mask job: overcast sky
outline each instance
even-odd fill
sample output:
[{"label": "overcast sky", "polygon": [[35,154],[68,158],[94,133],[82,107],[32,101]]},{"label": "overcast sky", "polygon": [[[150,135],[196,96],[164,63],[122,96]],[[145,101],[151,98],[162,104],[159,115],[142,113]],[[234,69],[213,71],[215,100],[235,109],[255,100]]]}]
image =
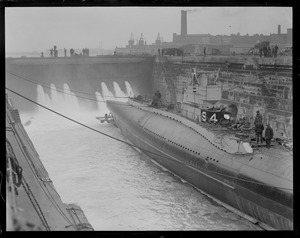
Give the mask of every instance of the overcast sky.
[{"label": "overcast sky", "polygon": [[60,7],[48,7],[44,8],[40,7],[32,8],[5,8],[5,27],[6,51],[10,52],[27,51],[36,51],[40,52],[52,48],[55,44],[59,48],[99,48],[101,44],[104,49],[112,49],[126,46],[132,32],[135,40],[140,37],[142,32],[147,44],[154,43],[158,33],[162,36],[164,41],[172,41],[173,33],[180,34],[181,10],[190,10],[187,16],[188,34],[205,34],[209,33],[213,35],[222,34],[235,34],[239,32],[242,35],[248,34],[252,35],[256,33],[268,35],[271,33],[277,33],[277,25],[281,24],[281,32],[286,33],[286,28],[292,28],[292,7],[188,7]]}]

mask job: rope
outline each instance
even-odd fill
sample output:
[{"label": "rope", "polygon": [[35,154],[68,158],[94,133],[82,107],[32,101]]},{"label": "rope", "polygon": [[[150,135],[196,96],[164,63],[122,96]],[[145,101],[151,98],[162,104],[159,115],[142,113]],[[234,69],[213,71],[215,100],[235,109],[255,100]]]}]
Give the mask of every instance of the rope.
[{"label": "rope", "polygon": [[[43,186],[42,187],[40,183],[38,183],[40,187],[41,187],[45,194],[48,198],[49,200],[62,217],[70,224],[73,226],[72,223],[63,212],[52,196],[47,187],[46,185],[45,187],[49,194],[46,193]],[[22,148],[18,141],[17,142],[18,144],[21,149],[21,151],[26,160],[30,166],[29,166],[33,173],[36,178],[44,183],[44,180],[39,177],[36,172],[37,171],[33,164],[31,164],[33,162],[26,156],[26,155],[22,149]],[[29,160],[32,162],[30,163],[29,163],[28,159]]]},{"label": "rope", "polygon": [[[36,168],[28,153],[25,145],[23,144],[21,139],[19,135],[17,134],[19,133],[15,133],[15,129],[14,126],[16,125],[12,125],[12,129],[14,133],[14,136],[19,138],[17,139],[19,140],[16,140],[17,143],[21,149],[22,154],[23,154],[27,161],[29,160],[30,161],[29,165],[30,164],[35,172],[36,176],[37,174],[38,179],[43,180],[40,175],[41,174],[37,168],[36,170]],[[7,120],[11,121],[10,120],[10,119],[8,115],[6,113]],[[12,148],[11,144],[10,147]]]},{"label": "rope", "polygon": [[[47,88],[51,89],[52,91],[51,84],[46,83],[35,80],[27,79],[29,78],[21,76],[17,74],[16,74],[6,71],[6,73],[10,74],[17,77],[32,83],[35,84],[40,85],[38,84],[43,85]],[[81,91],[73,90],[71,91],[75,92],[88,95],[95,96],[94,94],[89,93]],[[65,89],[57,87],[59,88],[56,88],[58,92],[59,91],[65,93],[64,91],[64,90]],[[127,97],[123,97],[115,96],[117,97],[111,96],[107,96],[105,97],[121,98],[129,98]],[[71,95],[73,94],[66,93],[67,94]]]},{"label": "rope", "polygon": [[[133,147],[137,148],[146,153],[152,154],[163,158],[169,159],[169,158],[153,152],[142,148],[124,141],[95,129],[81,123],[64,115],[57,112],[51,109],[32,100],[10,89],[6,87],[6,89],[19,96],[27,100],[56,114],[84,127],[91,130],[108,137],[117,141],[121,142],[130,146]],[[241,179],[231,176],[230,176],[220,173],[210,170],[198,167],[199,169],[224,176],[225,177],[227,177],[232,178],[237,180],[246,181],[250,183],[257,184],[265,186],[277,188],[282,189],[289,190],[293,191],[293,189],[286,188],[268,185],[267,185],[263,183],[250,181],[250,180]]]},{"label": "rope", "polygon": [[[45,191],[43,186],[38,182],[39,186],[41,187],[45,194],[48,198],[49,200],[55,208],[66,221],[72,226],[73,226],[72,222],[71,222],[61,209],[54,199],[46,186],[45,187],[47,190],[49,194]],[[20,147],[21,151],[27,162],[30,166],[29,167],[32,171],[33,175],[37,178],[37,181],[42,181],[44,183],[43,179],[42,179],[37,175],[37,171],[28,154],[27,156],[26,153],[23,151],[25,146],[24,145],[20,145],[20,142],[17,140],[16,140],[19,147]],[[21,141],[20,137],[18,135],[19,140]],[[16,134],[18,133],[13,133]],[[30,159],[30,163],[29,161]]]},{"label": "rope", "polygon": [[3,201],[5,202],[5,200],[2,195],[2,183],[3,175],[1,171],[0,172],[1,177],[0,184],[0,194]]},{"label": "rope", "polygon": [[76,217],[79,223],[81,223],[81,222],[74,208],[69,209],[71,210]]},{"label": "rope", "polygon": [[[22,181],[22,186],[23,186],[26,193],[38,215],[42,223],[48,232],[49,230],[50,232],[50,228],[44,215],[39,205],[28,184],[25,179],[23,179],[26,185],[26,187]],[[35,200],[36,206],[35,205],[32,199],[32,198]],[[32,197],[31,199],[31,195]]]},{"label": "rope", "polygon": [[[81,95],[76,95],[76,97],[83,99],[84,99],[96,102],[101,102],[105,103],[106,101],[107,100],[101,101],[103,100],[94,99],[86,97],[80,96]],[[8,73],[25,80],[30,82],[36,85],[44,84],[47,85],[47,84],[39,82],[37,83],[29,79],[27,79],[21,76],[19,76],[15,74],[13,74],[9,72],[6,73]],[[62,88],[62,90],[56,90],[59,91],[61,93],[72,96],[75,96],[71,93],[69,93],[65,92]],[[109,96],[107,97],[120,98],[130,98],[128,97],[119,97]],[[43,86],[51,90],[53,90],[54,89],[48,86]],[[92,95],[94,96],[94,94],[90,94],[85,92],[82,92],[80,93]],[[131,106],[126,104],[125,104],[122,106]],[[75,90],[74,92],[76,92]]]},{"label": "rope", "polygon": [[135,147],[141,150],[155,155],[160,156],[160,155],[147,150],[141,148],[132,144],[117,138],[109,135],[93,128],[85,125],[84,124],[77,121],[64,115],[53,110],[34,101],[12,90],[6,87],[6,89],[19,96],[41,107],[45,108],[45,109],[54,113],[73,122],[89,129],[96,132],[113,139],[128,145],[134,147]]},{"label": "rope", "polygon": [[[165,77],[166,83],[168,88],[171,87],[169,90],[170,91],[171,101],[173,101],[172,98],[173,100],[174,98],[175,102],[172,102],[172,103],[176,104],[176,97],[176,93],[173,92],[177,89],[176,88],[174,84],[175,81],[174,80],[171,73],[166,71],[165,67],[163,61],[162,63],[158,57],[158,60],[162,69],[163,72],[166,76],[166,72],[170,75],[171,80],[170,81],[168,77]],[[177,108],[177,105],[176,106]]]},{"label": "rope", "polygon": [[[45,226],[46,230],[50,230],[50,229],[47,222],[39,205],[35,198],[26,181],[24,177],[22,177],[19,181],[20,185],[22,185],[30,200],[40,219],[44,226]],[[11,153],[14,160],[15,165],[16,165],[21,168],[19,165],[19,163],[16,157],[12,147],[9,141],[6,138],[6,142],[8,146],[9,153]],[[31,193],[31,195],[35,201],[37,206],[38,206],[38,209],[37,209],[30,196]],[[23,181],[26,183],[27,187],[27,190],[26,187],[24,185]],[[7,157],[10,159],[11,159],[8,155]],[[10,169],[14,169],[12,167],[12,165]],[[29,189],[30,193],[29,195],[28,191]],[[14,189],[14,187],[11,188]],[[40,210],[40,214],[39,212]]]},{"label": "rope", "polygon": [[[39,156],[32,143],[31,140],[28,140],[29,144],[30,147],[32,151],[33,151],[36,156],[36,158],[39,158]],[[43,178],[39,177],[40,180],[44,182],[52,182],[50,178],[45,176],[43,176],[47,178]],[[42,165],[42,168],[40,168],[47,172],[44,166],[41,162],[40,160],[35,160],[35,162],[38,162],[41,167]],[[28,136],[25,131],[26,130],[20,130],[22,135],[25,137],[29,137]],[[26,152],[26,153],[29,157],[32,163],[31,157],[28,152],[26,146],[23,147]],[[43,173],[41,172],[36,168],[35,167],[36,171],[40,172],[41,175]],[[19,138],[20,140],[20,137]]]},{"label": "rope", "polygon": [[[73,226],[77,224],[73,224],[70,220],[64,213],[57,203],[56,202],[55,200],[46,186],[45,187],[47,191],[48,191],[49,195],[46,193],[45,193],[53,205],[60,214],[67,222],[68,223],[72,226],[75,227]],[[51,199],[49,197],[50,195]]]},{"label": "rope", "polygon": [[10,168],[14,174],[13,179],[14,186],[18,187],[21,185],[22,177],[22,173],[23,169],[22,168],[19,164],[14,153],[11,145],[8,139],[6,137],[6,150],[7,148],[6,157],[8,161],[9,159]]}]

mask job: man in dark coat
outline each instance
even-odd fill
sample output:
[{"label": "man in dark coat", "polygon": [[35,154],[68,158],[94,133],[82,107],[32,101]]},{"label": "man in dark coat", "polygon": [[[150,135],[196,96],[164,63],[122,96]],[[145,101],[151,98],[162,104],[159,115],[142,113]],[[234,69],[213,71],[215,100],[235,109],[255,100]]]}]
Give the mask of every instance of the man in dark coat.
[{"label": "man in dark coat", "polygon": [[158,89],[155,93],[155,94],[159,100],[160,98],[161,100],[161,94],[159,90]]},{"label": "man in dark coat", "polygon": [[278,47],[276,43],[274,50],[275,52],[275,59],[277,57]]},{"label": "man in dark coat", "polygon": [[259,142],[259,137],[261,142],[262,143],[263,143],[262,139],[262,135],[264,128],[263,124],[261,123],[257,123],[255,126],[256,140],[258,144]]},{"label": "man in dark coat", "polygon": [[267,148],[270,148],[270,144],[271,140],[273,137],[273,130],[268,123],[265,133],[266,145]]},{"label": "man in dark coat", "polygon": [[71,57],[74,56],[74,49],[72,47],[70,50],[70,55]]},{"label": "man in dark coat", "polygon": [[262,114],[261,116],[259,109],[256,113],[256,116],[254,122],[255,127],[257,124],[262,124],[263,122]]},{"label": "man in dark coat", "polygon": [[260,57],[261,59],[263,51],[262,47],[259,48]]},{"label": "man in dark coat", "polygon": [[158,108],[156,107],[160,107],[162,103],[161,102],[161,92],[160,94],[159,90],[157,90],[154,95],[153,97],[152,106]]}]

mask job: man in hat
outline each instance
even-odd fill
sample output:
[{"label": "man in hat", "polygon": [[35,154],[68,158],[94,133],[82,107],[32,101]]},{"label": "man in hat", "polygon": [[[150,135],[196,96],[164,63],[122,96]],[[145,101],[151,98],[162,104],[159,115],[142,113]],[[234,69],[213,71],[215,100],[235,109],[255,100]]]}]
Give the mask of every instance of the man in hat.
[{"label": "man in hat", "polygon": [[266,146],[268,148],[270,148],[270,144],[271,140],[273,137],[273,130],[270,126],[270,124],[268,124],[265,132]]},{"label": "man in hat", "polygon": [[261,114],[260,113],[259,109],[256,113],[256,116],[254,122],[255,127],[257,124],[262,124],[263,119]]},{"label": "man in hat", "polygon": [[262,143],[263,143],[262,138],[262,134],[264,129],[264,125],[261,123],[257,123],[255,126],[256,140],[258,144],[259,142],[259,138],[261,142]]},{"label": "man in hat", "polygon": [[262,133],[264,129],[263,122],[262,114],[261,116],[259,109],[256,113],[256,116],[254,122],[255,127],[256,139],[257,143],[259,143],[259,138],[262,144]]},{"label": "man in hat", "polygon": [[156,107],[160,107],[162,103],[161,102],[161,92],[160,94],[159,90],[157,90],[154,95],[153,97],[152,106]]}]

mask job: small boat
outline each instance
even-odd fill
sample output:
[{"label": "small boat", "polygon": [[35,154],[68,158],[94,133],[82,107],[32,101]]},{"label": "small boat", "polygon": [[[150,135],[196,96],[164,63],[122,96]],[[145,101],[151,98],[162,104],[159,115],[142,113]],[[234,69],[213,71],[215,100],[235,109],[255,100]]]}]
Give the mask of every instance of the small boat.
[{"label": "small boat", "polygon": [[112,114],[105,114],[105,116],[103,117],[96,117],[96,119],[100,121],[101,123],[108,122],[106,123],[111,123],[113,120],[112,116],[110,115]]}]

